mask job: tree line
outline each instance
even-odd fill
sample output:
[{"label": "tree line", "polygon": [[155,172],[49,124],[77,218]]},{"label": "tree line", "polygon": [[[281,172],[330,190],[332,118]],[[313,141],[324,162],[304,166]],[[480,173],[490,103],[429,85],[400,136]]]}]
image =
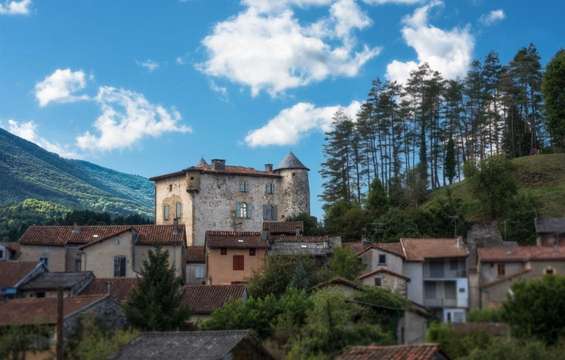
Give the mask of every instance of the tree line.
[{"label": "tree line", "polygon": [[[422,192],[433,190],[460,180],[464,177],[463,167],[466,162],[475,163],[494,155],[501,155],[511,158],[537,153],[553,145],[555,149],[562,149],[565,142],[565,121],[562,117],[563,100],[562,91],[565,51],[560,51],[549,66],[545,81],[538,50],[531,44],[519,50],[508,64],[502,64],[496,52],[491,52],[482,60],[473,61],[466,76],[460,80],[448,80],[424,63],[412,72],[405,84],[377,79],[373,81],[366,100],[354,118],[350,118],[341,110],[334,115],[332,130],[326,133],[323,151],[325,159],[320,172],[324,180],[322,198],[328,207],[341,201],[360,204],[364,201],[374,180],[378,179],[392,200],[399,202],[402,187],[408,185],[420,190],[407,199],[417,205],[421,202]],[[549,104],[547,113],[544,108],[545,101]],[[547,85],[542,93],[542,82]]]}]

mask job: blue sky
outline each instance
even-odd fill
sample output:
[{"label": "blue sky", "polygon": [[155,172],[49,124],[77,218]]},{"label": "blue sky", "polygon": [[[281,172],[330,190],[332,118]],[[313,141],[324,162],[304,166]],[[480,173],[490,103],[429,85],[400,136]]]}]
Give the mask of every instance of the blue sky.
[{"label": "blue sky", "polygon": [[481,58],[492,49],[498,51],[503,62],[507,62],[520,47],[535,42],[545,64],[563,45],[565,2],[550,0],[526,1],[440,0],[162,0],[154,1],[0,0],[0,126],[65,156],[80,158],[121,171],[150,176],[180,169],[193,164],[200,158],[226,158],[228,163],[262,168],[264,163],[277,162],[291,149],[311,170],[313,215],[321,215],[319,165],[322,160],[323,130],[328,129],[332,115],[340,106],[353,115],[366,95],[372,79],[379,77],[402,81],[412,68],[425,61],[451,79],[462,75],[473,58]]}]

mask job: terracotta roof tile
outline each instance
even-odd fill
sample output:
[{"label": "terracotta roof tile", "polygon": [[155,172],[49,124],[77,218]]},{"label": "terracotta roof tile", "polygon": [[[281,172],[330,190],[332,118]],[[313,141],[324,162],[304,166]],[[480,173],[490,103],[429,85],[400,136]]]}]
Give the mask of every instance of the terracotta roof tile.
[{"label": "terracotta roof tile", "polygon": [[397,256],[404,258],[405,256],[400,242],[394,242],[390,243],[372,243],[365,246],[365,248],[360,251],[357,255],[360,255],[366,252],[371,249],[379,249]]},{"label": "terracotta roof tile", "polygon": [[360,280],[373,275],[380,273],[386,273],[399,278],[405,279],[406,281],[410,281],[410,278],[404,275],[397,273],[386,268],[376,268],[378,269],[363,274],[358,277]]},{"label": "terracotta roof tile", "polygon": [[73,245],[85,245],[104,240],[132,229],[139,233],[139,245],[172,245],[183,244],[186,238],[184,226],[166,225],[120,225],[86,226],[38,226],[34,225],[29,227],[20,238],[19,243],[23,245],[34,245],[63,246],[68,244]]},{"label": "terracotta roof tile", "polygon": [[206,238],[206,246],[209,248],[266,248],[266,241],[262,240],[260,232],[245,232],[223,231],[207,231],[205,236]]},{"label": "terracotta roof tile", "polygon": [[277,173],[273,172],[262,171],[249,167],[226,165],[223,170],[217,170],[213,169],[211,165],[206,165],[202,164],[200,165],[191,167],[178,171],[152,177],[148,180],[157,181],[169,178],[174,177],[184,176],[188,171],[198,171],[202,173],[222,175],[236,175],[251,176],[262,177],[279,178],[282,176]]},{"label": "terracotta roof tile", "polygon": [[[342,360],[425,360],[448,359],[446,355],[440,351],[438,344],[418,344],[416,345],[376,346],[378,345],[360,346],[356,346],[340,355],[337,359]],[[444,356],[441,358],[436,356],[439,354]]]},{"label": "terracotta roof tile", "polygon": [[95,278],[81,294],[82,295],[108,294],[108,290],[111,297],[117,301],[122,303],[126,301],[130,292],[137,286],[139,280],[135,278]]},{"label": "terracotta roof tile", "polygon": [[38,262],[6,261],[0,261],[0,289],[5,288],[13,287],[21,280],[27,275],[31,273],[38,265]]},{"label": "terracotta roof tile", "polygon": [[565,246],[554,247],[554,246],[500,246],[496,247],[480,248],[478,250],[479,262],[521,262],[536,261],[559,260],[565,260]]},{"label": "terracotta roof tile", "polygon": [[461,238],[403,238],[399,240],[407,261],[424,261],[425,259],[436,258],[446,258],[467,257],[469,253],[466,246]]},{"label": "terracotta roof tile", "polygon": [[[44,298],[25,298],[8,300],[0,303],[0,326],[15,325],[50,324],[55,324],[57,315],[57,297],[46,297]],[[92,296],[81,296],[64,298],[64,317],[94,303],[105,298],[105,295],[96,295]]]},{"label": "terracotta roof tile", "polygon": [[187,249],[187,263],[205,263],[205,247],[201,246],[189,246]]},{"label": "terracotta roof tile", "polygon": [[353,242],[343,242],[342,246],[350,249],[357,254],[362,252],[366,249],[370,247],[371,244],[361,241],[357,241]]},{"label": "terracotta roof tile", "polygon": [[220,308],[225,304],[230,301],[244,298],[246,295],[246,287],[241,285],[188,285],[184,287],[183,304],[187,305],[190,309],[191,313],[204,315],[212,313],[216,309]]},{"label": "terracotta roof tile", "polygon": [[327,281],[320,283],[313,287],[315,289],[323,288],[334,285],[340,285],[358,290],[362,289],[361,285],[349,280],[342,277],[335,277]]},{"label": "terracotta roof tile", "polygon": [[295,235],[298,229],[299,233],[303,233],[304,229],[304,225],[303,221],[290,221],[288,222],[263,222],[263,231],[267,231],[271,234],[286,234]]}]

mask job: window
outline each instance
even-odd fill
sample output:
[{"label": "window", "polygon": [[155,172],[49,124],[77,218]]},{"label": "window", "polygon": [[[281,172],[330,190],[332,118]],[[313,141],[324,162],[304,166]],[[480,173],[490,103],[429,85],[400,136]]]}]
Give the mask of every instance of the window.
[{"label": "window", "polygon": [[429,263],[430,277],[436,278],[440,278],[444,277],[444,265],[443,261],[432,261]]},{"label": "window", "polygon": [[378,265],[386,265],[387,263],[387,261],[386,254],[379,254],[378,259]]},{"label": "window", "polygon": [[227,248],[221,248],[220,251],[221,255],[227,255]]},{"label": "window", "polygon": [[177,202],[176,205],[176,219],[180,219],[182,216],[182,204],[181,202]]},{"label": "window", "polygon": [[170,212],[169,205],[164,205],[163,208],[163,216],[164,220],[169,220],[169,214]]},{"label": "window", "polygon": [[39,261],[46,267],[48,267],[48,257],[40,257]]},{"label": "window", "polygon": [[172,192],[173,186],[172,184],[169,184],[169,192]]},{"label": "window", "polygon": [[194,271],[194,275],[196,279],[200,279],[204,278],[204,266],[202,265],[195,265]]},{"label": "window", "polygon": [[255,248],[251,248],[250,250],[249,248],[249,255],[251,256],[255,256],[256,254],[256,250]]},{"label": "window", "polygon": [[75,268],[76,273],[81,271],[82,263],[81,258],[75,258],[74,264]]},{"label": "window", "polygon": [[0,249],[0,259],[4,259],[4,249]]},{"label": "window", "polygon": [[250,217],[250,213],[249,206],[247,203],[243,202],[238,202],[236,205],[236,214],[238,218],[248,218]]},{"label": "window", "polygon": [[549,267],[545,269],[544,273],[547,275],[553,275],[555,274],[555,270],[553,268]]},{"label": "window", "polygon": [[277,220],[277,207],[274,205],[263,205],[263,220]]},{"label": "window", "polygon": [[449,263],[450,269],[452,271],[458,271],[459,267],[459,261],[456,259],[451,259]]},{"label": "window", "polygon": [[126,275],[126,257],[124,256],[114,256],[114,277],[125,277]]},{"label": "window", "polygon": [[113,240],[113,244],[116,245],[120,245],[120,239],[119,237],[115,237]]},{"label": "window", "polygon": [[452,299],[450,300],[456,299],[456,283],[454,282],[445,282],[444,285],[445,298],[448,299]]},{"label": "window", "polygon": [[273,194],[275,190],[275,184],[273,183],[269,183],[265,185],[265,193],[268,194]]},{"label": "window", "polygon": [[46,293],[44,292],[36,292],[36,297],[39,298],[44,298],[46,297]]},{"label": "window", "polygon": [[377,287],[381,287],[382,285],[382,278],[380,277],[376,277],[374,280],[374,285]]},{"label": "window", "polygon": [[425,282],[424,285],[424,295],[426,299],[435,299],[436,295],[436,283],[434,282]]},{"label": "window", "polygon": [[240,184],[240,192],[246,193],[247,191],[248,193],[248,185],[247,181],[241,181]]},{"label": "window", "polygon": [[233,258],[233,270],[236,271],[243,271],[244,269],[244,256],[242,255],[234,255]]},{"label": "window", "polygon": [[498,264],[497,265],[497,275],[500,276],[505,276],[505,265],[504,263],[500,263]]}]

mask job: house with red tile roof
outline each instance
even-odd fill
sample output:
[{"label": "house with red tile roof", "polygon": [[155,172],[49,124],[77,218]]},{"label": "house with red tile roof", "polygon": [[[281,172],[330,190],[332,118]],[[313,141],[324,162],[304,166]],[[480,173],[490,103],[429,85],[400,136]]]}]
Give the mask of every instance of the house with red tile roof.
[{"label": "house with red tile roof", "polygon": [[482,248],[478,248],[478,267],[480,295],[480,307],[499,307],[505,300],[509,290],[515,282],[530,279],[540,278],[546,275],[565,275],[565,246],[520,246],[510,245]]},{"label": "house with red tile roof", "polygon": [[50,271],[59,272],[68,272],[91,271],[96,277],[105,278],[136,277],[140,270],[143,260],[151,249],[159,247],[169,252],[169,264],[174,267],[178,276],[184,276],[186,250],[185,248],[186,238],[185,227],[176,225],[127,225],[81,226],[34,226],[29,227],[19,239],[22,261],[42,261]]},{"label": "house with red tile roof", "polygon": [[213,312],[231,301],[240,300],[245,301],[248,297],[247,287],[240,285],[186,285],[184,288],[182,303],[190,309],[191,315],[191,321],[195,321],[204,320],[210,317]]},{"label": "house with red tile roof", "polygon": [[347,350],[336,358],[339,360],[449,360],[449,357],[440,348],[438,344],[418,344],[416,345],[407,345],[385,346],[376,345],[362,346],[355,346]]},{"label": "house with red tile roof", "polygon": [[4,298],[11,298],[17,296],[21,287],[34,278],[47,271],[47,270],[43,263],[39,262],[25,261],[2,261],[0,264],[0,300]]},{"label": "house with red tile roof", "polygon": [[187,248],[186,265],[186,274],[185,283],[189,285],[201,285],[206,283],[206,248],[203,246],[190,246]]},{"label": "house with red tile roof", "polygon": [[264,221],[282,221],[297,214],[310,212],[309,170],[293,153],[289,153],[275,168],[272,164],[266,164],[264,170],[228,164],[222,159],[213,159],[210,164],[203,159],[198,164],[179,171],[153,177],[149,179],[155,183],[155,224],[172,224],[176,221],[187,228],[187,246],[204,246],[206,232],[211,230],[247,232],[261,232]]}]

